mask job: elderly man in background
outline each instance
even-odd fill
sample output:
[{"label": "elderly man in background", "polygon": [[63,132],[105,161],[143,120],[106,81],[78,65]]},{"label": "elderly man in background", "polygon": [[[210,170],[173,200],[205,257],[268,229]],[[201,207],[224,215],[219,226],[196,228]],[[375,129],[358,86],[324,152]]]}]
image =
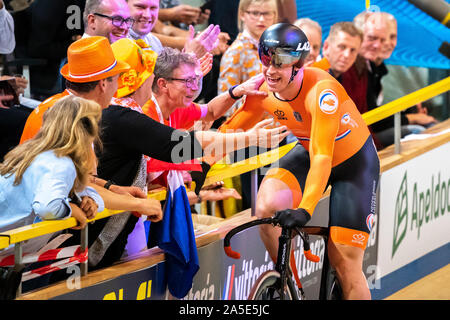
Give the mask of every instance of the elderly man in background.
[{"label": "elderly man in background", "polygon": [[[395,18],[391,15],[385,12],[363,12],[355,17],[354,21],[356,26],[362,30],[363,34],[363,39],[359,54],[353,66],[346,72],[342,75],[341,82],[361,113],[369,111],[381,105],[383,98],[381,79],[387,75],[388,71],[383,61],[391,55],[396,45],[397,35],[396,22],[394,25]],[[401,112],[401,137],[405,136],[411,133],[418,133],[425,129],[424,125],[429,125],[436,122],[434,118],[424,113],[407,113]],[[369,127],[371,131],[378,149],[381,149],[393,143],[394,143],[394,115],[375,123]]]},{"label": "elderly man in background", "polygon": [[315,21],[308,18],[302,18],[295,21],[294,25],[300,28],[304,32],[308,39],[310,44],[310,52],[305,61],[305,66],[311,66],[315,62],[320,59],[320,52],[322,45],[322,29],[319,23]]}]

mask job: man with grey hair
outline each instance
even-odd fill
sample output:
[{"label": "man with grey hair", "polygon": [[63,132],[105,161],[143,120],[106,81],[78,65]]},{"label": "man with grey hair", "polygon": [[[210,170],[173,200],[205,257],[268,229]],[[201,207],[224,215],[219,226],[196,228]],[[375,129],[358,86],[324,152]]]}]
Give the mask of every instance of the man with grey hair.
[{"label": "man with grey hair", "polygon": [[[245,95],[257,95],[264,96],[267,94],[258,90],[263,81],[262,75],[256,76],[239,85],[234,87],[232,91],[233,95],[229,92],[225,92],[211,100],[208,104],[197,104],[193,102],[197,92],[200,89],[198,71],[199,65],[196,58],[190,53],[182,52],[176,49],[165,46],[158,56],[155,66],[154,73],[155,77],[152,85],[153,97],[143,108],[144,112],[158,121],[162,119],[175,128],[190,128],[195,120],[200,120],[208,122],[217,119],[225,113],[233,104],[238,99]],[[183,118],[183,122],[179,121]]]},{"label": "man with grey hair", "polygon": [[[363,39],[358,57],[352,67],[342,75],[341,82],[349,95],[355,103],[362,114],[375,108],[381,105],[383,100],[383,90],[381,79],[388,74],[388,70],[383,61],[391,55],[396,45],[397,39],[397,24],[392,22],[396,19],[391,15],[385,12],[363,12],[356,16],[354,20],[355,25],[361,29],[363,33]],[[394,143],[394,115],[375,123],[369,127],[371,131],[378,149],[381,149],[393,143]],[[401,112],[401,137],[405,136],[411,133],[417,133],[425,129],[422,125],[428,125],[437,121],[434,118],[424,113],[407,113]]]},{"label": "man with grey hair", "polygon": [[293,23],[298,27],[304,32],[308,39],[311,47],[310,52],[305,61],[305,66],[310,66],[319,59],[321,47],[322,47],[322,29],[319,23],[309,18],[300,18]]}]

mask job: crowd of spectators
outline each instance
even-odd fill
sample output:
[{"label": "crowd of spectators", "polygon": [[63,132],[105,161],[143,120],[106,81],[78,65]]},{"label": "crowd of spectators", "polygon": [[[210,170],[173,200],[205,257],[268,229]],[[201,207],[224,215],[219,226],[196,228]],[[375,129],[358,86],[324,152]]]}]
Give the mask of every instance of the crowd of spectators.
[{"label": "crowd of spectators", "polygon": [[[141,224],[143,215],[153,222],[162,220],[162,209],[159,201],[146,198],[148,187],[165,184],[160,178],[162,171],[183,170],[187,184],[194,179],[198,188],[188,196],[191,205],[203,200],[241,199],[236,190],[220,187],[213,190],[200,189],[204,176],[195,181],[199,171],[206,175],[208,169],[223,153],[208,157],[202,152],[205,148],[226,150],[213,145],[249,145],[247,138],[253,138],[253,144],[266,144],[269,136],[277,143],[287,136],[283,126],[265,130],[266,120],[245,133],[225,134],[210,131],[230,116],[242,104],[240,97],[247,95],[263,95],[258,89],[263,81],[261,63],[258,56],[258,40],[265,29],[278,22],[289,22],[301,28],[308,38],[311,50],[304,66],[324,69],[339,81],[362,114],[381,105],[383,90],[381,80],[388,73],[384,61],[389,58],[397,44],[397,23],[393,15],[383,12],[364,12],[356,16],[353,22],[338,22],[332,26],[326,39],[322,39],[322,28],[317,22],[305,17],[297,20],[295,1],[272,0],[208,1],[201,7],[163,0],[40,0],[28,1],[0,0],[0,54],[3,60],[3,72],[0,89],[0,207],[11,210],[0,210],[0,231],[46,219],[59,219],[72,215],[78,220],[82,229],[87,220],[104,208],[124,210],[128,212],[99,221],[89,228],[89,268],[107,267],[124,256],[148,248]],[[402,114],[402,135],[420,132],[437,121],[418,106],[417,110]],[[393,116],[371,126],[370,130],[379,149],[393,143]],[[178,162],[202,157],[202,162],[194,167],[171,164],[158,171],[162,162],[171,163],[173,150],[179,142],[172,139],[175,134],[193,150],[185,154]],[[10,102],[21,103],[27,86],[39,106],[34,109],[13,106]],[[84,144],[71,146],[72,135],[85,136]],[[18,192],[26,194],[12,210],[10,205]],[[30,66],[30,77],[26,80],[19,74]],[[77,128],[81,133],[59,124],[64,121]],[[76,230],[71,241],[78,241]],[[101,112],[100,131],[97,127]],[[130,244],[139,238],[137,246]],[[62,114],[62,109],[73,111]],[[29,32],[21,32],[27,26]]]}]

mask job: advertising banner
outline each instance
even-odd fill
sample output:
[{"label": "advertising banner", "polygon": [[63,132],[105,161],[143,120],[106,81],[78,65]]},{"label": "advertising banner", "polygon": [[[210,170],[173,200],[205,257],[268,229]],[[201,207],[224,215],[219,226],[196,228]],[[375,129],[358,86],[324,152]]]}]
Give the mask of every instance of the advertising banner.
[{"label": "advertising banner", "polygon": [[[448,143],[412,159],[383,173],[381,177],[380,200],[379,239],[378,262],[380,270],[380,276],[383,277],[425,255],[449,243],[450,239],[450,168],[449,164],[450,154],[450,143]],[[440,258],[450,262],[449,255]]]}]

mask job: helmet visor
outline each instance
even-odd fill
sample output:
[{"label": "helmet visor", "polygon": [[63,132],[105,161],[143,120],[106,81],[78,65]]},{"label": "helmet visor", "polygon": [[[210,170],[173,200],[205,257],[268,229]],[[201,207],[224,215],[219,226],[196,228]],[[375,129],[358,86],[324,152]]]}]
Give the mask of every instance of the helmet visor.
[{"label": "helmet visor", "polygon": [[279,48],[269,48],[264,46],[260,46],[259,51],[260,59],[262,64],[267,67],[271,65],[278,68],[289,67],[295,64],[300,60],[302,52],[300,51],[296,51],[287,49]]}]

